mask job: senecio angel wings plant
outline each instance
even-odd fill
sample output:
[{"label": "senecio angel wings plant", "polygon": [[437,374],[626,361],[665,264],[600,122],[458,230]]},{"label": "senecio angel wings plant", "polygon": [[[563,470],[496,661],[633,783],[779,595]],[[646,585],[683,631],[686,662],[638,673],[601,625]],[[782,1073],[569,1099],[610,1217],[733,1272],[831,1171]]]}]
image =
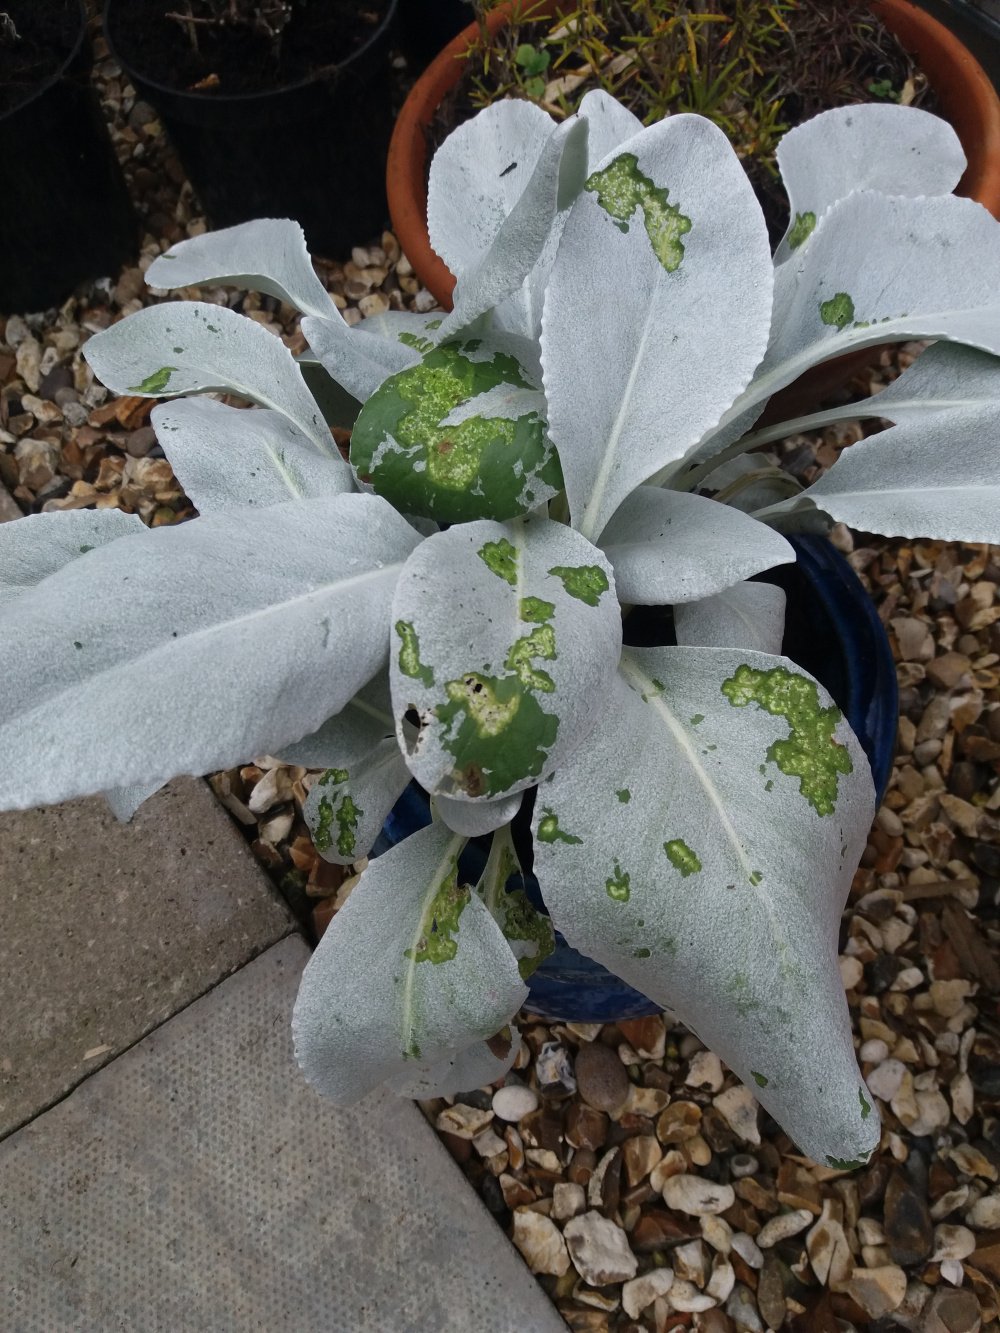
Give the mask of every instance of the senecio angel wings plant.
[{"label": "senecio angel wings plant", "polygon": [[[381,1083],[420,1096],[496,1080],[515,1058],[510,1022],[527,995],[525,977],[552,945],[549,920],[504,886],[517,858],[509,823],[532,797],[533,867],[554,924],[571,944],[680,1017],[747,1082],[767,1109],[814,1159],[845,1168],[865,1161],[879,1142],[879,1116],[859,1074],[837,961],[837,924],[875,807],[865,752],[822,686],[781,654],[783,594],[752,577],[795,556],[783,532],[841,521],[870,532],[982,542],[1000,540],[1000,225],[978,204],[952,195],[965,161],[948,125],[909,107],[863,106],[828,112],[786,135],[778,154],[794,220],[774,255],[746,174],[721,131],[699,116],[677,115],[646,128],[604,93],[594,93],[561,125],[519,100],[492,106],[453,133],[433,160],[428,207],[431,241],[459,278],[451,314],[386,313],[349,328],[314,274],[297,225],[268,219],[182,242],[156,260],[146,276],[156,287],[253,287],[298,307],[310,352],[299,360],[263,327],[223,306],[192,300],[154,304],[91,339],[87,359],[112,390],[167,399],[152,414],[160,441],[201,516],[176,528],[146,530],[136,517],[102,510],[29,517],[1,528],[0,804],[17,808],[103,790],[122,815],[174,774],[204,774],[266,753],[322,770],[307,808],[321,853],[340,864],[363,857],[411,777],[432,796],[433,822],[371,861],[304,972],[293,1025],[299,1062],[320,1091],[348,1103]],[[934,344],[878,398],[763,431],[753,427],[771,396],[818,362],[904,337]],[[846,415],[889,420],[803,491],[747,452],[769,439]],[[622,616],[634,605],[674,607],[677,646],[623,649]],[[490,834],[493,842],[481,881],[465,885],[457,867],[466,839]],[[333,445],[330,423],[353,425],[349,463]],[[255,406],[234,407],[202,394],[233,395]]]}]

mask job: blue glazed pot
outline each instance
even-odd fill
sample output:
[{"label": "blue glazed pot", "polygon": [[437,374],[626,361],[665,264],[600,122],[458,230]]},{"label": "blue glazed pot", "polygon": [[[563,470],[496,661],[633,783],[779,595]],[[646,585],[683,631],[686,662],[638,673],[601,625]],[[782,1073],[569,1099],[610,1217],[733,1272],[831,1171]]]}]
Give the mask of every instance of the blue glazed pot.
[{"label": "blue glazed pot", "polygon": [[[823,683],[843,712],[869,758],[879,801],[885,793],[893,760],[898,711],[896,674],[888,640],[874,605],[848,563],[823,536],[793,536],[798,562],[769,572],[761,578],[784,588],[789,603],[783,652]],[[599,964],[575,951],[556,931],[556,948],[529,979],[527,1010],[550,1019],[581,1022],[606,1022],[640,1017],[660,1012],[660,1008]],[[431,821],[427,796],[415,782],[408,787],[387,820],[371,854],[376,856]],[[657,608],[638,623],[636,641],[648,644],[673,642],[669,615]],[[489,838],[469,842],[459,866],[465,881],[475,883],[485,866]],[[545,910],[537,882],[531,874],[511,878],[508,889],[524,888],[534,905]]]}]

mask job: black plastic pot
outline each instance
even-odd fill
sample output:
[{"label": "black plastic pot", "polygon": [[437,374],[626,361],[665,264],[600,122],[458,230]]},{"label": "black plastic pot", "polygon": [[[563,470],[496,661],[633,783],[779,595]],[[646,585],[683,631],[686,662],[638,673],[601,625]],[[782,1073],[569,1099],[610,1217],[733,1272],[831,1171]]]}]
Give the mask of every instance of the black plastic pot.
[{"label": "black plastic pot", "polygon": [[89,75],[91,56],[82,1],[71,7],[69,21],[76,25],[70,54],[59,71],[0,119],[0,159],[3,175],[3,197],[0,209],[0,309],[8,313],[41,310],[63,302],[81,281],[113,274],[138,251],[138,225]]},{"label": "black plastic pot", "polygon": [[403,48],[411,64],[419,71],[449,42],[471,22],[475,14],[468,0],[399,0],[400,25]]},{"label": "black plastic pot", "polygon": [[104,19],[108,45],[140,95],[156,109],[211,223],[219,228],[261,217],[292,217],[303,225],[311,252],[340,257],[360,241],[381,231],[387,220],[384,174],[392,117],[389,50],[397,0],[390,0],[384,20],[361,49],[320,77],[259,93],[224,95],[171,88],[160,82],[156,69],[136,68],[130,59],[126,21],[129,0],[106,0]]}]

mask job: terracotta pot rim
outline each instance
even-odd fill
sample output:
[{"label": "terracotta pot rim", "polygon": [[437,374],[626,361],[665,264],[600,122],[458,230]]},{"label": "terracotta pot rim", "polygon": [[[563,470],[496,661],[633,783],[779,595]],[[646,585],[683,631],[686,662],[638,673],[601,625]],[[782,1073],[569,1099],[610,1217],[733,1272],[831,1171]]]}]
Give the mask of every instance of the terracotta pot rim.
[{"label": "terracotta pot rim", "polygon": [[[983,204],[994,216],[1000,218],[1000,97],[975,57],[948,29],[909,0],[874,0],[872,7],[905,46],[917,55],[934,89],[961,139],[969,162],[957,190]],[[442,98],[458,81],[461,60],[478,35],[478,24],[472,23],[443,48],[415,83],[400,112],[390,142],[387,161],[387,195],[392,225],[401,247],[421,281],[444,307],[450,309],[455,278],[430,245],[426,222],[425,168],[428,154],[426,131]],[[486,24],[491,34],[506,23],[515,8],[527,8],[545,18],[558,8],[558,0],[509,0],[487,14]]]}]

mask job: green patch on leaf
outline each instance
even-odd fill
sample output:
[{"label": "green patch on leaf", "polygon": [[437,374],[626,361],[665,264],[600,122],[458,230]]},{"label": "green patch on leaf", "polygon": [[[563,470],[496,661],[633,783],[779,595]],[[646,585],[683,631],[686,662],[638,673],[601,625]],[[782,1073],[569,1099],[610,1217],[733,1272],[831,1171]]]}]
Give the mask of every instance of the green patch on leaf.
[{"label": "green patch on leaf", "polygon": [[432,350],[434,345],[432,341],[414,332],[405,330],[399,332],[397,336],[399,342],[409,346],[424,356]]},{"label": "green patch on leaf", "polygon": [[863,1090],[859,1088],[859,1096],[861,1111],[861,1116],[862,1120],[867,1119],[871,1112],[872,1108],[871,1104],[865,1098]]},{"label": "green patch on leaf", "polygon": [[388,378],[365,403],[353,428],[350,457],[359,477],[403,512],[452,523],[484,518],[507,519],[523,514],[563,486],[557,453],[548,438],[544,420],[532,409],[513,419],[472,415],[457,424],[443,425],[452,412],[500,385],[531,389],[520,364],[512,355],[497,352],[490,359],[472,360],[477,342],[431,348],[420,363]]},{"label": "green patch on leaf", "polygon": [[150,395],[159,395],[167,388],[172,374],[176,372],[177,367],[165,366],[154,372],[136,386],[128,386],[127,391],[131,393]]},{"label": "green patch on leaf", "polygon": [[751,1070],[751,1073],[754,1080],[759,1087],[766,1087],[770,1080],[764,1075],[756,1071]]},{"label": "green patch on leaf", "polygon": [[838,292],[831,299],[820,303],[819,309],[821,318],[823,323],[841,330],[851,323],[855,317],[855,310],[852,298],[846,293]]},{"label": "green patch on leaf", "polygon": [[585,565],[576,567],[560,566],[549,569],[548,573],[560,579],[567,594],[593,607],[598,605],[601,595],[610,588],[606,573],[599,565]]},{"label": "green patch on leaf", "polygon": [[667,272],[674,272],[681,266],[685,252],[681,237],[691,231],[692,221],[680,212],[678,207],[668,202],[669,191],[663,187],[657,187],[651,179],[639,170],[637,155],[623,152],[606,167],[591,174],[586,181],[584,188],[596,194],[599,206],[607,212],[621,232],[628,233],[630,220],[637,209],[642,210],[645,229],[656,258]]},{"label": "green patch on leaf", "polygon": [[764,877],[762,872],[758,870],[754,870],[750,872],[749,879],[750,884],[755,887],[759,885],[763,880]]},{"label": "green patch on leaf", "polygon": [[526,777],[537,777],[557,736],[559,718],[542,710],[531,688],[516,674],[500,677],[472,672],[444,684],[448,702],[438,706],[435,713],[442,726],[441,745],[455,759],[455,780],[471,796],[501,794]]},{"label": "green patch on leaf", "polygon": [[398,666],[402,674],[418,680],[426,687],[431,687],[434,683],[433,669],[421,663],[419,653],[419,642],[417,634],[411,623],[400,620],[395,623],[395,630],[401,641],[398,659]]},{"label": "green patch on leaf", "polygon": [[546,672],[531,665],[533,659],[555,660],[557,656],[554,632],[550,624],[539,624],[527,635],[517,640],[510,650],[505,662],[506,669],[513,670],[526,689],[549,693],[555,692],[555,683]]},{"label": "green patch on leaf", "polygon": [[616,795],[619,802],[625,804],[631,800],[631,794],[630,789],[626,788],[616,790]]},{"label": "green patch on leaf", "polygon": [[[336,842],[338,854],[346,858],[355,854],[357,826],[364,813],[356,804],[350,792],[345,791],[332,797],[324,795],[320,798],[317,809],[317,822],[313,834],[313,841],[318,851],[323,852],[329,849],[333,842],[335,824],[337,831]],[[346,780],[346,773],[344,779],[328,779],[330,773],[344,772],[344,770],[328,770],[319,783],[324,784],[324,779],[336,783]]]},{"label": "green patch on leaf", "polygon": [[554,931],[550,919],[534,908],[523,889],[508,891],[502,901],[504,915],[501,928],[508,941],[518,944],[525,943],[536,946],[530,954],[524,954],[518,958],[518,968],[522,979],[526,980],[555,949]]},{"label": "green patch on leaf", "polygon": [[828,1165],[838,1170],[847,1171],[858,1169],[866,1164],[867,1159],[846,1160],[827,1155],[825,1159]]},{"label": "green patch on leaf", "polygon": [[418,963],[427,962],[434,964],[449,961],[456,956],[458,945],[457,937],[460,917],[471,896],[470,888],[458,883],[457,859],[442,880],[436,892],[422,915],[420,925],[421,934],[416,946],[405,950],[404,956]]},{"label": "green patch on leaf", "polygon": [[702,870],[702,864],[699,858],[681,838],[664,842],[663,847],[666,854],[671,863],[680,873],[685,878]]},{"label": "green patch on leaf", "polygon": [[788,236],[788,245],[791,250],[797,249],[808,239],[815,227],[817,218],[814,212],[804,212],[796,215]]},{"label": "green patch on leaf", "polygon": [[568,844],[581,844],[583,840],[579,837],[565,832],[559,828],[558,816],[547,806],[542,812],[542,817],[539,821],[536,834],[538,841],[550,844],[558,841]]},{"label": "green patch on leaf", "polygon": [[543,623],[549,621],[555,613],[555,607],[554,603],[532,596],[521,598],[519,605],[519,615],[521,620],[533,623]]},{"label": "green patch on leaf", "polygon": [[651,955],[650,949],[644,947],[633,950],[632,957],[639,959],[649,958]]},{"label": "green patch on leaf", "polygon": [[331,768],[324,771],[318,780],[318,785],[322,786],[335,785],[339,785],[347,782],[349,775],[348,770],[339,768]]},{"label": "green patch on leaf", "polygon": [[507,538],[501,538],[495,541],[485,543],[477,553],[490,570],[499,577],[512,586],[516,585],[518,568],[517,549]]},{"label": "green patch on leaf", "polygon": [[86,554],[95,549],[92,545],[84,544],[79,547],[80,554]]},{"label": "green patch on leaf", "polygon": [[613,875],[606,879],[606,891],[609,897],[618,902],[627,902],[630,897],[630,876],[627,871],[623,871],[616,860]]},{"label": "green patch on leaf", "polygon": [[730,977],[725,986],[725,990],[738,1014],[743,1018],[760,1007],[760,1002],[752,998],[749,978],[741,971],[737,971]]},{"label": "green patch on leaf", "polygon": [[704,719],[704,715],[699,713],[691,716],[690,723],[693,727],[699,725]]},{"label": "green patch on leaf", "polygon": [[836,706],[821,707],[816,684],[804,676],[781,667],[762,672],[743,663],[732,677],[723,682],[721,691],[733,707],[743,707],[753,702],[771,715],[783,717],[790,725],[790,736],[773,742],[765,756],[785,774],[799,779],[799,790],[820,816],[833,814],[838,794],[838,775],[853,773],[853,765],[847,748],[834,740],[834,732],[843,715]]}]

